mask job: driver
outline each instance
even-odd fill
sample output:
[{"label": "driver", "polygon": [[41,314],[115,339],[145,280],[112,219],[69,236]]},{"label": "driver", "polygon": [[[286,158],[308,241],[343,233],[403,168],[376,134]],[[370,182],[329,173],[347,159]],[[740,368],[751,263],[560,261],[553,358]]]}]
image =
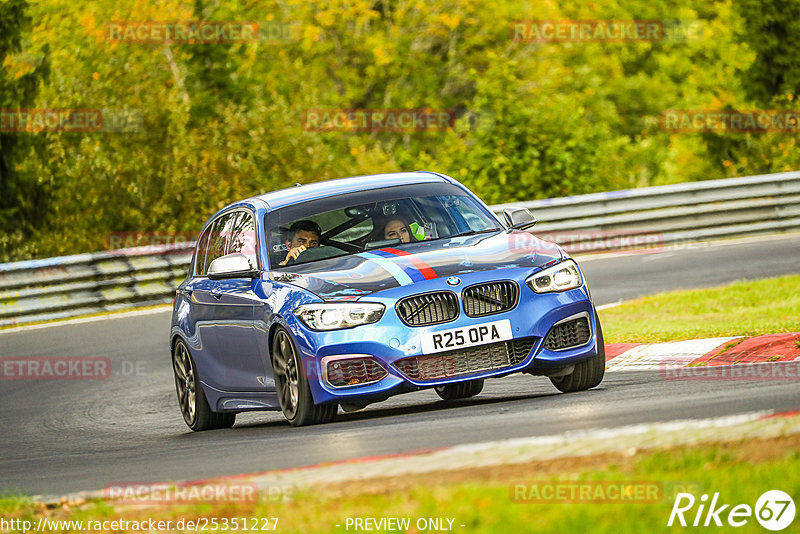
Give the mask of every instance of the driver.
[{"label": "driver", "polygon": [[320,242],[321,230],[318,224],[310,220],[300,220],[293,223],[289,229],[289,239],[285,242],[288,250],[286,257],[279,265],[284,266],[291,260],[294,261],[301,253],[309,248],[319,246]]}]

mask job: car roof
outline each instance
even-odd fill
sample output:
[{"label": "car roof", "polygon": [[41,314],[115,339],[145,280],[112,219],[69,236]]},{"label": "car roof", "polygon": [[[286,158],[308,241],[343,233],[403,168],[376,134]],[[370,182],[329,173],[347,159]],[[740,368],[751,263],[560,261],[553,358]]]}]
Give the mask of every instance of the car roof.
[{"label": "car roof", "polygon": [[335,195],[394,186],[440,182],[450,182],[445,176],[427,171],[391,173],[352,177],[313,183],[274,191],[254,197],[267,204],[269,211],[302,202]]}]

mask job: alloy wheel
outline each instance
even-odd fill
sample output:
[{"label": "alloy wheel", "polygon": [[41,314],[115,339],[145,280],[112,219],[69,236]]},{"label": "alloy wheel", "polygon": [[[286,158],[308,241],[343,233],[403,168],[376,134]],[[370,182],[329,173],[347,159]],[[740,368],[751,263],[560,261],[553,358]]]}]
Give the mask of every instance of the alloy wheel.
[{"label": "alloy wheel", "polygon": [[175,353],[173,359],[173,365],[179,402],[182,414],[187,423],[191,425],[196,417],[196,390],[195,375],[192,360],[185,345],[181,342],[178,342],[175,349]]},{"label": "alloy wheel", "polygon": [[297,414],[299,399],[299,371],[297,359],[293,344],[285,331],[281,330],[276,333],[273,343],[272,355],[276,386],[281,407],[287,419],[292,419]]}]

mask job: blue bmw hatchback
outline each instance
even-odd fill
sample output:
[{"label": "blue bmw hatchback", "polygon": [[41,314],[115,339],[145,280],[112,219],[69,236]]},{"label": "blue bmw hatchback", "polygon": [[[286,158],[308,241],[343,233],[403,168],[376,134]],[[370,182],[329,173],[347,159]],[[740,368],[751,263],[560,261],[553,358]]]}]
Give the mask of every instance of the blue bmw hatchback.
[{"label": "blue bmw hatchback", "polygon": [[191,430],[231,427],[239,411],[281,410],[292,425],[299,426],[332,421],[340,407],[349,412],[397,394],[432,387],[444,401],[480,394],[485,380],[518,372],[547,376],[562,393],[596,387],[604,377],[605,359],[602,330],[579,266],[561,248],[523,231],[536,223],[528,209],[506,209],[502,222],[470,191],[453,179],[437,173],[416,172],[357,177],[293,187],[231,204],[213,216],[200,233],[190,271],[177,290],[171,325],[170,342],[179,406]]}]

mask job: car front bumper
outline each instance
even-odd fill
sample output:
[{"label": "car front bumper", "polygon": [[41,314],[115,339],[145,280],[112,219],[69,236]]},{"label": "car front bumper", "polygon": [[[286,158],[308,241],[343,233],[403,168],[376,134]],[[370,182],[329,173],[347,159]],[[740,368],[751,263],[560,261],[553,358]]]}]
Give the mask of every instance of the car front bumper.
[{"label": "car front bumper", "polygon": [[[385,303],[387,309],[379,322],[348,329],[325,332],[312,331],[294,317],[287,317],[316,403],[366,404],[408,391],[471,380],[502,376],[517,372],[548,374],[597,355],[596,314],[586,284],[574,289],[558,293],[536,294],[525,283],[525,278],[531,274],[529,269],[507,269],[494,272],[493,279],[514,280],[519,286],[520,296],[516,307],[506,312],[482,317],[469,317],[464,313],[459,288],[486,281],[485,271],[462,275],[463,283],[457,288],[449,287],[443,279],[430,280],[422,284],[415,284],[413,294],[405,286],[365,297],[364,301]],[[422,355],[421,334],[497,321],[510,320],[514,343],[522,343],[527,353],[490,366],[474,372],[465,372],[461,359],[470,351],[484,362],[486,357],[480,346],[461,350]],[[415,327],[406,326],[397,315],[394,304],[406,295],[451,289],[459,296],[460,314],[455,320],[438,325]],[[370,383],[335,387],[329,382],[322,366],[323,362],[366,357],[370,357],[386,371],[385,376]],[[547,350],[544,341],[553,325],[575,316],[586,316],[590,330],[589,340],[579,346],[559,350]],[[411,376],[402,362],[418,356],[417,361],[448,367],[452,376],[440,376],[430,379]]]}]

